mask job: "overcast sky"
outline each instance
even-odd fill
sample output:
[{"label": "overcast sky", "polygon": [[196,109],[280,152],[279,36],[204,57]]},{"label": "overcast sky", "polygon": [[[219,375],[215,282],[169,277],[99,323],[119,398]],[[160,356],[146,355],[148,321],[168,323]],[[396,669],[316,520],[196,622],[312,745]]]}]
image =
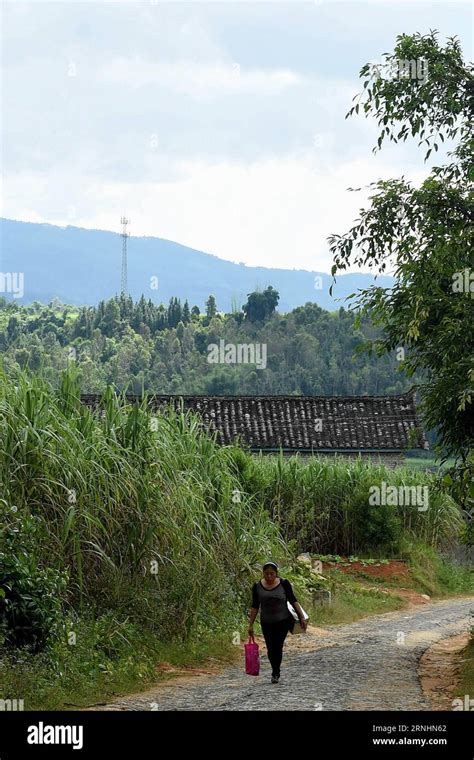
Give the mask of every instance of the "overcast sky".
[{"label": "overcast sky", "polygon": [[377,134],[375,124],[361,117],[343,119],[360,87],[358,73],[365,61],[381,62],[383,53],[393,50],[396,34],[439,30],[440,40],[459,35],[466,59],[472,59],[472,12],[469,2],[294,0],[290,2],[189,2],[156,0],[140,2],[3,2],[2,6],[2,132],[3,216],[14,219],[119,231],[121,214],[131,216],[131,234],[163,237],[231,260],[256,265],[329,271],[331,264],[326,238],[329,233],[346,231],[363,203],[363,194],[346,191],[382,177],[405,175],[418,183],[429,170],[415,143],[392,147],[375,156],[371,153]]}]

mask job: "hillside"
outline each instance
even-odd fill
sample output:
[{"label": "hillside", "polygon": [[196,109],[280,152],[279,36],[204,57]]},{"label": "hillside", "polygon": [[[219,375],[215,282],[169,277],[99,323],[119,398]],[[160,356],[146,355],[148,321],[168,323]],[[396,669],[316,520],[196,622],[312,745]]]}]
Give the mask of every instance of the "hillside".
[{"label": "hillside", "polygon": [[[272,285],[280,292],[279,310],[285,312],[312,301],[325,309],[335,310],[343,303],[343,299],[358,289],[368,287],[375,282],[370,274],[340,274],[331,298],[328,291],[331,283],[330,274],[313,271],[251,267],[223,260],[215,256],[161,238],[132,236],[129,241],[128,256],[128,283],[130,295],[137,300],[142,294],[156,302],[167,302],[173,295],[202,307],[210,293],[215,295],[219,310],[230,311],[233,304],[241,305],[249,292]],[[72,305],[96,304],[117,294],[120,288],[121,258],[121,239],[118,233],[69,226],[65,227],[0,219],[0,272],[24,272],[24,296],[17,301],[24,304],[37,300],[47,304],[54,296]],[[390,286],[393,278],[382,276],[377,279],[378,284]],[[151,289],[151,277],[158,277],[158,289]],[[322,277],[321,288],[315,288],[316,276]]]},{"label": "hillside", "polygon": [[[356,327],[354,314],[342,308],[331,313],[309,303],[283,315],[275,312],[263,322],[252,323],[241,313],[207,316],[173,298],[167,306],[156,306],[142,298],[134,304],[131,298],[111,299],[94,307],[24,305],[0,298],[0,348],[3,368],[14,371],[19,367],[37,371],[43,368],[51,378],[58,378],[60,371],[73,361],[80,373],[83,392],[101,392],[107,383],[139,393],[143,387],[157,393],[262,394],[369,395],[402,393],[414,382],[399,372],[399,363],[392,354],[381,357],[355,353],[358,346],[374,334],[374,329],[366,319],[360,328]],[[222,340],[235,344],[265,345],[265,367],[258,369],[254,363],[232,364],[210,361],[210,349]]]}]

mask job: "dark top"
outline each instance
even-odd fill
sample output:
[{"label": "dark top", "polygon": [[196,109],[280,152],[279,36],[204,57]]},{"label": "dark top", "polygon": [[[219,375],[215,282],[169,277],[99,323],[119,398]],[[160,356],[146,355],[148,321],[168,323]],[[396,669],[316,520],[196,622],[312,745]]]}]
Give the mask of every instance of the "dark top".
[{"label": "dark top", "polygon": [[253,584],[252,591],[252,608],[260,609],[260,619],[261,623],[279,622],[283,620],[288,619],[291,615],[287,606],[287,601],[294,605],[297,600],[295,596],[290,582],[286,579],[280,578],[280,583],[271,589],[265,588],[260,581]]}]

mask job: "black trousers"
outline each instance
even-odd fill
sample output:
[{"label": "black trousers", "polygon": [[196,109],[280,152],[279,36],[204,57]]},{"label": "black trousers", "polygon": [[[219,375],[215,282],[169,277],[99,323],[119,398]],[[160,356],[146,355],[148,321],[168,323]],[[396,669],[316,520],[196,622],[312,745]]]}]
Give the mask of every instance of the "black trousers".
[{"label": "black trousers", "polygon": [[280,676],[280,670],[282,659],[284,642],[288,633],[292,627],[292,617],[282,621],[271,623],[261,623],[261,627],[267,649],[268,657],[272,667],[272,676]]}]

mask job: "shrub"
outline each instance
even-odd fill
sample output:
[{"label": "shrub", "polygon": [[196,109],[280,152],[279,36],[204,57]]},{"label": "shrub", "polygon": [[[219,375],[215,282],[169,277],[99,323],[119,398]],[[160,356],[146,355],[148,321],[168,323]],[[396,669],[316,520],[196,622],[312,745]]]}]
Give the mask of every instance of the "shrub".
[{"label": "shrub", "polygon": [[[458,540],[463,523],[458,505],[442,488],[434,476],[404,468],[391,469],[359,459],[351,463],[341,458],[329,459],[313,457],[304,460],[297,457],[244,457],[241,451],[236,450],[234,455],[242,489],[259,502],[264,503],[268,512],[279,523],[285,541],[296,540],[297,550],[318,553],[351,555],[362,551],[397,555],[403,535],[410,535],[434,547],[454,544]],[[427,486],[429,490],[429,503],[427,511],[419,511],[412,506],[369,505],[370,487],[380,485],[383,481],[392,486]]]},{"label": "shrub", "polygon": [[44,527],[39,518],[29,515],[20,515],[8,509],[5,501],[0,501],[0,510],[2,525],[0,533],[0,635],[5,646],[28,646],[34,651],[38,651],[44,647],[49,637],[56,632],[61,623],[63,595],[66,587],[67,575],[52,568],[41,566],[42,542],[44,535]]}]

